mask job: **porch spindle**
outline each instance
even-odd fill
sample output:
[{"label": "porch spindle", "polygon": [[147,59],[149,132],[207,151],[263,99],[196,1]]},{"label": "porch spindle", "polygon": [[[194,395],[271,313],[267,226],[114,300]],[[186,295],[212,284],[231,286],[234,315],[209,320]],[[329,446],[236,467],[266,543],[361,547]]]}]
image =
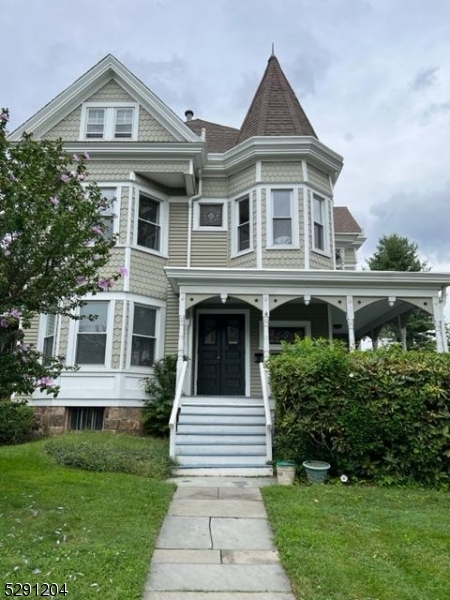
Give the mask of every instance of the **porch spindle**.
[{"label": "porch spindle", "polygon": [[270,313],[270,308],[269,295],[264,293],[263,298],[263,353],[264,361],[268,360],[270,355],[269,327]]},{"label": "porch spindle", "polygon": [[186,294],[182,292],[179,299],[179,333],[178,342],[177,365],[177,384],[178,384],[184,358],[185,354],[185,333],[186,311]]}]

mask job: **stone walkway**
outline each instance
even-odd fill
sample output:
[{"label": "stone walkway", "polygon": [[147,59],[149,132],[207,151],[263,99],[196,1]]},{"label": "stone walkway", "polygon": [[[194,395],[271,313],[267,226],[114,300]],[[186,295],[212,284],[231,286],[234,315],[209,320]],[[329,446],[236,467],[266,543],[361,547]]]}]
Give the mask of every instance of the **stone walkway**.
[{"label": "stone walkway", "polygon": [[150,567],[150,572],[145,588],[143,600],[294,600],[289,581],[280,563],[273,541],[259,487],[273,483],[272,479],[219,477],[195,478],[183,478],[173,479],[178,487],[161,530]]}]

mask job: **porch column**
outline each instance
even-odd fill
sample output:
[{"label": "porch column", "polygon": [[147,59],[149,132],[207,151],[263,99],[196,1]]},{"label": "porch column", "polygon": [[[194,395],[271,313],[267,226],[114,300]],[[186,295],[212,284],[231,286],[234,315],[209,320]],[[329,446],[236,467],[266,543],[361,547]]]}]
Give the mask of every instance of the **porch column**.
[{"label": "porch column", "polygon": [[436,352],[443,352],[444,350],[442,331],[442,313],[441,306],[439,298],[433,298],[433,315],[435,328],[436,344]]},{"label": "porch column", "polygon": [[178,341],[177,364],[177,385],[178,383],[185,354],[185,333],[186,311],[186,293],[182,292],[181,291],[179,301],[179,332]]},{"label": "porch column", "polygon": [[270,309],[269,294],[263,294],[263,353],[264,361],[268,360],[270,355],[269,329]]},{"label": "porch column", "polygon": [[350,351],[355,351],[355,343],[354,320],[354,313],[353,296],[347,296],[346,299],[346,306],[347,304],[346,315],[348,328],[349,346]]},{"label": "porch column", "polygon": [[407,349],[407,341],[406,337],[407,331],[406,325],[402,321],[401,315],[399,315],[397,319],[398,319],[398,326],[400,342],[402,346],[402,348],[405,352]]}]

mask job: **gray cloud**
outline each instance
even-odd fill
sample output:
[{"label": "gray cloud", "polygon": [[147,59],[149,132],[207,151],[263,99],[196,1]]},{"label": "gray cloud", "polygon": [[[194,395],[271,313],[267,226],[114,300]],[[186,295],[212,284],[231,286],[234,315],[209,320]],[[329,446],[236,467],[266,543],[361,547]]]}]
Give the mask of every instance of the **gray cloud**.
[{"label": "gray cloud", "polygon": [[450,111],[450,101],[446,102],[434,103],[429,104],[423,111],[421,116],[422,124],[426,124],[434,118],[439,116],[444,115]]},{"label": "gray cloud", "polygon": [[331,53],[321,42],[310,33],[306,31],[300,31],[299,36],[302,41],[302,51],[293,61],[289,63],[286,69],[286,73],[291,84],[294,87],[300,98],[309,95],[314,95],[316,91],[316,87],[319,81],[324,78],[331,65]]},{"label": "gray cloud", "polygon": [[450,179],[441,189],[422,192],[395,194],[385,200],[374,205],[370,211],[371,220],[366,228],[367,232],[372,239],[372,243],[376,243],[381,235],[395,233],[405,236],[418,243],[419,251],[424,255],[430,257],[439,263],[450,263]]},{"label": "gray cloud", "polygon": [[423,69],[418,72],[412,81],[409,88],[413,91],[421,91],[425,89],[430,87],[436,83],[438,70],[440,70],[436,67],[428,67],[430,68]]}]

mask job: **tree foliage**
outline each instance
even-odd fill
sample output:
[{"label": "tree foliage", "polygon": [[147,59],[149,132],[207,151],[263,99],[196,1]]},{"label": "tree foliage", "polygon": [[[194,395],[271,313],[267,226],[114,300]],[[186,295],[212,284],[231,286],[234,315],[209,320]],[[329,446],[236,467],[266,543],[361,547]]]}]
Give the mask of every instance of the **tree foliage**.
[{"label": "tree foliage", "polygon": [[[418,244],[398,234],[381,236],[375,252],[367,261],[369,269],[379,271],[396,271],[411,272],[428,271],[427,262],[421,260],[418,254]],[[412,307],[410,313],[401,316],[401,325],[406,327],[406,345],[408,349],[433,349],[435,346],[433,318],[426,312]],[[399,322],[395,320],[383,329],[381,335],[392,341],[401,341]]]},{"label": "tree foliage", "polygon": [[81,304],[83,296],[110,289],[121,274],[117,273],[105,275],[111,249],[115,244],[115,239],[104,236],[104,222],[102,214],[109,204],[95,184],[86,185],[88,153],[70,155],[65,152],[61,141],[34,140],[30,134],[24,134],[19,142],[13,143],[7,137],[6,127],[9,117],[8,111],[3,109],[0,114],[0,398],[9,397],[11,393],[28,393],[38,387],[53,392],[58,392],[52,383],[63,367],[61,360],[42,361],[36,349],[23,343],[23,330],[37,313],[57,313],[72,316],[74,309]]}]

